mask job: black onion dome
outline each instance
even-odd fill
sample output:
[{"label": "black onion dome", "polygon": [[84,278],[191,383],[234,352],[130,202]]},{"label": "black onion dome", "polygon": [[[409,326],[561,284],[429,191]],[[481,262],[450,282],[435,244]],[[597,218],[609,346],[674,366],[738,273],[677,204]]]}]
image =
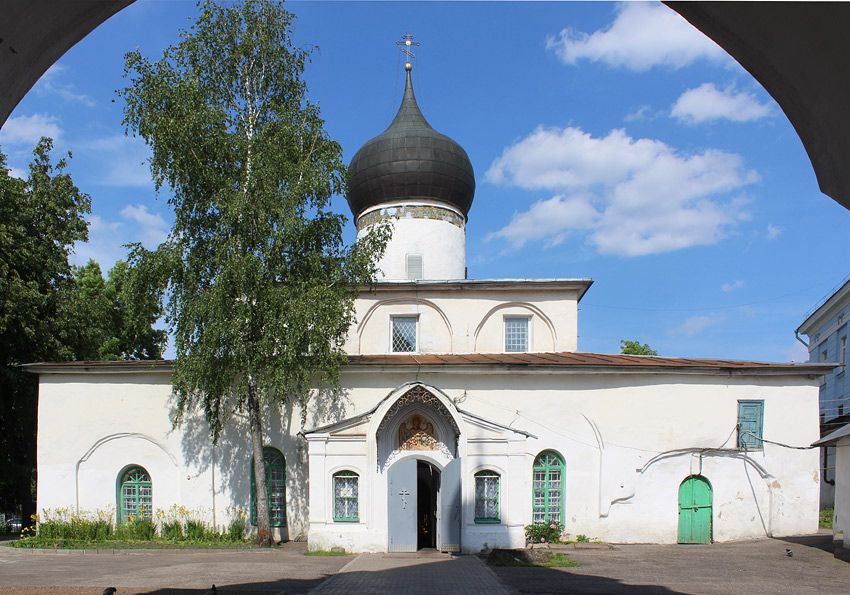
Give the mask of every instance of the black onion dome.
[{"label": "black onion dome", "polygon": [[474,197],[475,183],[473,168],[464,149],[450,138],[434,130],[425,119],[415,100],[410,70],[408,70],[403,100],[399,110],[392,123],[383,133],[365,143],[355,155],[349,167],[347,201],[356,218],[366,209],[390,201],[409,199],[429,199],[448,203],[467,215]]}]

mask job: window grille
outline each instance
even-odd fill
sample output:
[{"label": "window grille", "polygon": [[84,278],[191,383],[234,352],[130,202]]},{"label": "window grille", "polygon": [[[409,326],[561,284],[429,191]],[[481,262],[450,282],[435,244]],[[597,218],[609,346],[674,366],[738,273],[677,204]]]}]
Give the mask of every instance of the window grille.
[{"label": "window grille", "polygon": [[134,466],[127,469],[123,474],[120,482],[119,522],[124,522],[134,518],[152,518],[152,485],[149,474],[143,467]]},{"label": "window grille", "polygon": [[420,255],[412,254],[408,254],[406,258],[407,278],[410,280],[416,280],[423,279],[424,273],[423,257]]},{"label": "window grille", "polygon": [[417,319],[414,317],[394,317],[391,319],[392,325],[392,333],[391,342],[392,352],[417,352]]},{"label": "window grille", "polygon": [[334,474],[333,478],[334,500],[334,521],[349,521],[359,521],[358,500],[359,495],[358,490],[359,476],[355,473],[350,471],[344,471]]},{"label": "window grille", "polygon": [[[281,527],[286,526],[286,472],[284,456],[277,449],[270,447],[264,447],[263,454],[267,486],[267,496],[269,511],[270,527]],[[252,458],[250,475],[251,491],[251,521],[253,525],[257,526],[256,490],[254,469]]]},{"label": "window grille", "polygon": [[487,470],[488,471],[481,471],[475,474],[475,523],[496,523],[500,521],[500,513],[499,509],[500,499],[500,475],[495,472]]},{"label": "window grille", "polygon": [[505,352],[528,352],[528,333],[529,319],[525,317],[520,318],[515,317],[511,318],[505,318]]},{"label": "window grille", "polygon": [[533,512],[532,519],[534,524],[553,522],[562,523],[562,515],[564,480],[564,462],[560,455],[552,451],[544,451],[534,460],[533,475]]}]

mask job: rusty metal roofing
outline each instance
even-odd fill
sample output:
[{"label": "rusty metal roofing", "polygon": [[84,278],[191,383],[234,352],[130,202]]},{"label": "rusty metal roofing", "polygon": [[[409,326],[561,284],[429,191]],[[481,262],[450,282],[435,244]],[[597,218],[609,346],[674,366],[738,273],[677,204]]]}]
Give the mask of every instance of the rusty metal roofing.
[{"label": "rusty metal roofing", "polygon": [[[794,374],[826,374],[837,364],[808,362],[800,363],[778,363],[717,359],[705,359],[574,352],[546,352],[542,353],[443,354],[395,354],[349,355],[347,368],[422,366],[443,369],[457,367],[505,367],[513,369],[534,368],[546,368],[554,370],[597,371],[645,371],[690,372],[709,371],[789,373]],[[67,371],[142,372],[171,371],[172,360],[138,360],[134,361],[93,361],[47,362],[25,364],[23,368],[36,373],[45,373]]]}]

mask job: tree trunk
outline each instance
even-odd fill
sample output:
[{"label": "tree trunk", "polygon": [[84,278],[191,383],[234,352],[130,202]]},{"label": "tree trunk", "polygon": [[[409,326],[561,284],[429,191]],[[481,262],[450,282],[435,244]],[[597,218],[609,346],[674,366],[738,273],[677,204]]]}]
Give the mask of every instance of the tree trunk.
[{"label": "tree trunk", "polygon": [[256,383],[251,375],[248,382],[248,393],[247,404],[249,416],[249,422],[253,453],[253,460],[257,531],[257,545],[261,547],[270,547],[273,542],[270,525],[267,483],[263,452],[263,436],[261,415]]}]

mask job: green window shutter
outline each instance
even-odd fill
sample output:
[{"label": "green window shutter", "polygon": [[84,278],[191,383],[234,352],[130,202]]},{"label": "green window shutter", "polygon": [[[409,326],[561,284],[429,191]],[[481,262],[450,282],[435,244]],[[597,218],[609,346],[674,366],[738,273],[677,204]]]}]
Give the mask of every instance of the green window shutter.
[{"label": "green window shutter", "polygon": [[738,447],[750,450],[759,450],[763,448],[763,419],[764,401],[760,400],[743,400],[738,402]]}]

